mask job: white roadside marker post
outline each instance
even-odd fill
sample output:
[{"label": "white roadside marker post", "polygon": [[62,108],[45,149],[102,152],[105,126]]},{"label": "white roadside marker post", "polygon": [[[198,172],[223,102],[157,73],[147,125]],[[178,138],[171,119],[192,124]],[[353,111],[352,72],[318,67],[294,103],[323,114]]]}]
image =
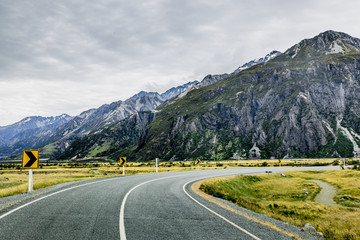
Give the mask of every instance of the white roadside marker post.
[{"label": "white roadside marker post", "polygon": [[33,169],[29,169],[29,181],[28,188],[28,192],[32,192],[33,190]]},{"label": "white roadside marker post", "polygon": [[158,172],[159,158],[157,158],[155,159],[156,165],[156,173],[158,173]]},{"label": "white roadside marker post", "polygon": [[32,192],[33,190],[33,168],[38,168],[39,166],[39,151],[37,150],[23,150],[22,164],[22,168],[29,169],[29,175],[28,192]]},{"label": "white roadside marker post", "polygon": [[120,157],[120,166],[124,167],[123,168],[123,176],[125,176],[125,169],[126,161],[126,157]]},{"label": "white roadside marker post", "polygon": [[346,158],[343,158],[343,167],[345,170],[346,164]]}]

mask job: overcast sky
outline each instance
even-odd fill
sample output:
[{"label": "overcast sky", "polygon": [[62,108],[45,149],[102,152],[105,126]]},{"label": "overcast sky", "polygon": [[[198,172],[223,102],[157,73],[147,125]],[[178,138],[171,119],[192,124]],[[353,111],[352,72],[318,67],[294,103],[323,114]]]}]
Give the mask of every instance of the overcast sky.
[{"label": "overcast sky", "polygon": [[232,72],[239,66],[252,59],[264,56],[272,50],[284,51],[303,39],[312,37],[327,30],[332,30],[345,32],[355,37],[360,37],[360,0],[341,1],[335,0],[304,0],[300,1],[284,0],[175,0],[171,1],[161,0],[128,1],[116,0],[59,0],[55,1],[43,0],[0,0],[0,126],[11,124],[27,116],[53,116],[65,113],[74,116],[85,110],[115,101],[127,99],[141,90],[163,92],[170,88],[195,80],[201,80],[206,74],[227,73]]}]

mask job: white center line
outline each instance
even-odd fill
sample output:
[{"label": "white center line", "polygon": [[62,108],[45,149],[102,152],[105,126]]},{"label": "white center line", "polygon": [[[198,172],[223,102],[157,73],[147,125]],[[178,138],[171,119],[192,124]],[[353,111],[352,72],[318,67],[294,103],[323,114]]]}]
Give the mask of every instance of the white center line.
[{"label": "white center line", "polygon": [[164,179],[178,177],[183,176],[185,175],[178,175],[176,176],[171,176],[154,179],[147,181],[144,182],[135,186],[131,189],[128,191],[123,199],[120,210],[119,224],[120,240],[125,240],[127,239],[126,236],[124,220],[124,216],[125,204],[128,197],[132,191],[141,186],[151,182],[162,180]]}]

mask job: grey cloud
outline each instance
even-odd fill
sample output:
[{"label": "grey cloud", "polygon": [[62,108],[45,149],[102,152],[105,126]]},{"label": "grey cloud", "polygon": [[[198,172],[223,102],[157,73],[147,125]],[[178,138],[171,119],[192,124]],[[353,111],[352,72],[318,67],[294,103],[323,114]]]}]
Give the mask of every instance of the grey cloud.
[{"label": "grey cloud", "polygon": [[[61,109],[67,109],[72,113],[82,110],[90,105],[97,106],[112,100],[123,100],[141,90],[164,91],[168,87],[194,80],[201,80],[206,74],[230,72],[248,60],[263,56],[274,49],[284,51],[304,38],[309,38],[328,29],[346,32],[356,37],[360,37],[360,31],[354,23],[359,22],[357,10],[360,6],[360,1],[350,0],[345,4],[335,0],[299,1],[277,0],[272,1],[228,0],[217,1],[197,0],[185,0],[181,1],[161,0],[140,1],[110,0],[87,1],[83,0],[65,0],[59,1],[37,0],[25,1],[13,0],[0,2],[0,83],[7,83],[2,91],[11,94],[17,94],[16,87],[29,82],[41,82],[43,91],[52,93],[51,103],[45,98],[34,100],[41,110],[44,101],[49,103],[43,112],[58,108],[56,102],[62,105]],[[50,89],[50,85],[43,82],[50,82],[63,89],[75,87],[67,94],[60,94]],[[0,98],[1,107],[0,112],[11,111],[6,107],[10,102]],[[16,109],[16,104],[11,102],[12,109]],[[19,104],[27,99],[18,100]]]}]

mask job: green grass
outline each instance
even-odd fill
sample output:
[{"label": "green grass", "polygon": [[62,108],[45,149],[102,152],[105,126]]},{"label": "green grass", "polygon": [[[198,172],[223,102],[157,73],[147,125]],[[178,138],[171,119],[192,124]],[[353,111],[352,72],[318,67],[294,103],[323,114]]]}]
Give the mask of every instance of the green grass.
[{"label": "green grass", "polygon": [[[360,191],[359,187],[360,171],[348,170],[332,170],[330,171],[314,171],[291,172],[285,173],[286,177],[283,177],[278,174],[249,176],[239,176],[227,178],[214,179],[203,182],[200,189],[207,193],[233,202],[240,206],[292,224],[302,228],[306,223],[310,223],[328,239],[360,239],[360,211],[353,208],[339,207],[330,207],[313,201],[316,195],[320,191],[319,187],[307,179],[319,179],[330,183],[338,187],[339,191],[335,199],[340,204],[344,206],[360,207],[360,204],[356,203],[357,199],[360,199]],[[346,193],[353,199],[351,204],[346,200],[340,198]]]}]

